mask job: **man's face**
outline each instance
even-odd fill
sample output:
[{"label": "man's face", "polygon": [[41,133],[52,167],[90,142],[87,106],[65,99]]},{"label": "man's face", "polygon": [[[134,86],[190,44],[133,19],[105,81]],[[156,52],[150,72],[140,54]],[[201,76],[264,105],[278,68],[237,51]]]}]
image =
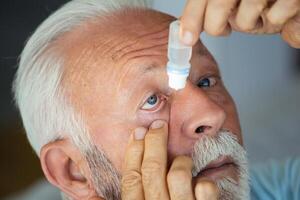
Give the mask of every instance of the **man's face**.
[{"label": "man's face", "polygon": [[[183,90],[176,91],[168,88],[168,78],[166,73],[168,30],[169,23],[174,19],[168,16],[155,13],[150,18],[140,16],[138,21],[135,16],[124,16],[120,25],[116,22],[109,26],[101,25],[102,29],[92,23],[75,32],[70,34],[65,43],[67,62],[67,74],[66,83],[73,83],[67,85],[68,92],[76,109],[81,112],[86,120],[93,142],[99,149],[103,150],[121,174],[125,151],[130,134],[138,127],[148,127],[155,119],[163,119],[169,123],[168,153],[169,165],[177,155],[191,155],[194,144],[206,135],[215,136],[221,129],[225,129],[236,134],[238,141],[242,144],[241,132],[237,114],[234,103],[223,84],[217,64],[200,41],[194,46],[191,61],[192,66],[187,84]],[[233,170],[226,172],[226,176],[237,177]]]}]

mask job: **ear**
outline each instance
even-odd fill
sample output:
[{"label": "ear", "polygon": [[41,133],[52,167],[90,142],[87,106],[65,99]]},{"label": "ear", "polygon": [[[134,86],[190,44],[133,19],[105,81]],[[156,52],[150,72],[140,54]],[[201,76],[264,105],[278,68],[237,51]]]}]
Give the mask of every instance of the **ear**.
[{"label": "ear", "polygon": [[42,147],[41,151],[40,158],[42,169],[46,177],[50,183],[57,187],[68,196],[74,199],[89,199],[92,197],[97,196],[94,188],[92,183],[90,179],[90,171],[88,170],[88,166],[85,160],[79,150],[67,139],[62,139],[64,140],[55,141],[48,144]]}]

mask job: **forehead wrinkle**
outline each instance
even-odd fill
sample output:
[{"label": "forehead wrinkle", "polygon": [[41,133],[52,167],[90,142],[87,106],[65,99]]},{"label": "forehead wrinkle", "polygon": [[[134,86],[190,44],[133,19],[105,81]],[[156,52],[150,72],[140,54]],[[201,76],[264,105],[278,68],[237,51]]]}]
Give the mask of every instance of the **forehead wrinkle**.
[{"label": "forehead wrinkle", "polygon": [[120,59],[125,60],[130,60],[143,57],[161,56],[163,55],[163,53],[167,51],[166,45],[167,47],[167,43],[163,43],[163,44],[154,45],[147,47],[142,48],[134,50],[133,50],[122,55],[122,57],[120,57]]},{"label": "forehead wrinkle", "polygon": [[164,28],[157,31],[157,30],[138,36],[132,36],[135,38],[131,40],[133,41],[126,41],[124,42],[128,44],[122,47],[117,49],[112,55],[112,59],[117,62],[117,61],[121,60],[125,57],[130,54],[140,52],[138,51],[146,50],[157,47],[160,47],[164,45],[167,45],[168,37],[168,31],[164,26]]},{"label": "forehead wrinkle", "polygon": [[[128,11],[128,15],[124,16],[118,20],[111,21],[109,18],[106,24],[96,20],[90,23],[88,21],[84,26],[84,28],[80,27],[71,31],[71,37],[68,36],[63,38],[71,38],[65,42],[71,44],[63,50],[70,51],[72,58],[67,60],[70,62],[69,69],[71,76],[69,80],[78,79],[71,86],[75,96],[77,92],[76,85],[83,88],[90,87],[99,87],[99,81],[94,85],[96,71],[101,67],[101,77],[106,80],[101,80],[102,83],[106,81],[112,83],[110,80],[117,84],[112,84],[109,93],[113,94],[116,85],[118,91],[116,95],[120,92],[120,88],[125,77],[133,73],[134,68],[142,68],[140,67],[132,67],[125,69],[124,65],[120,65],[121,62],[126,63],[137,58],[141,59],[143,56],[148,58],[154,56],[161,55],[166,52],[168,33],[168,26],[172,18],[160,13],[153,17],[152,12],[146,16],[142,12],[138,15],[131,15]],[[112,54],[119,54],[119,58],[115,60],[112,59]],[[122,71],[115,69],[124,68]],[[144,71],[152,71],[149,68]],[[86,88],[90,91],[93,88]],[[84,91],[87,95],[89,91]],[[106,91],[108,88],[103,86]]]}]

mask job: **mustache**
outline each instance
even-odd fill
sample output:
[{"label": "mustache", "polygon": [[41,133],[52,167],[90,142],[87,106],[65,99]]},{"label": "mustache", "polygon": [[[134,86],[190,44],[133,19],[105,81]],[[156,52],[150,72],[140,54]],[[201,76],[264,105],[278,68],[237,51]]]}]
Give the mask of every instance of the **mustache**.
[{"label": "mustache", "polygon": [[192,158],[194,165],[192,172],[193,177],[197,176],[203,169],[212,162],[224,156],[229,157],[232,162],[236,165],[240,172],[238,173],[243,173],[247,168],[248,164],[247,159],[247,155],[245,149],[240,145],[236,136],[232,132],[225,130],[221,130],[215,137],[205,135],[198,141],[194,145],[192,154]]}]

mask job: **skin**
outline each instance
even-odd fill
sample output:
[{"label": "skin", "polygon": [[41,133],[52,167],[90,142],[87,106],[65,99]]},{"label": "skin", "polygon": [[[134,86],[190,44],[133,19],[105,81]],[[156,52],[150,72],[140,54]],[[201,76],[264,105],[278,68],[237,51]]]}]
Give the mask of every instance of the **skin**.
[{"label": "skin", "polygon": [[[148,130],[153,121],[162,119],[165,124],[164,129],[160,129],[153,134],[150,129],[146,135],[142,152],[143,162],[136,166],[139,170],[143,179],[134,190],[128,186],[132,180],[122,181],[122,191],[123,199],[129,199],[132,195],[142,196],[146,199],[152,199],[158,195],[160,199],[181,199],[177,188],[183,184],[180,172],[184,174],[185,185],[190,186],[181,192],[189,195],[190,199],[208,197],[205,199],[216,199],[218,193],[215,185],[211,181],[191,180],[191,163],[190,156],[193,144],[205,134],[213,136],[222,128],[230,130],[237,135],[238,140],[242,143],[241,131],[234,103],[224,86],[216,63],[204,46],[199,41],[194,47],[191,62],[192,66],[191,73],[185,89],[176,92],[168,87],[166,70],[168,31],[169,24],[174,18],[164,14],[152,11],[134,12],[127,11],[116,16],[117,20],[100,19],[101,23],[97,20],[85,24],[61,38],[57,41],[66,60],[66,71],[63,83],[75,109],[82,114],[89,128],[94,144],[103,150],[120,173],[125,175],[132,172],[124,159],[135,157],[126,155],[124,150],[131,151],[129,147],[136,148],[129,138],[136,128],[143,128]],[[52,183],[76,199],[94,199],[95,195],[84,196],[76,191],[52,180]],[[154,109],[148,110],[142,109],[143,103],[153,94],[157,94],[161,99],[161,103]],[[86,183],[85,187],[93,191],[86,166],[82,160],[78,167]],[[216,84],[212,87],[202,88],[197,86],[198,82],[204,78],[208,78]],[[199,135],[194,130],[200,126],[206,126],[205,131]],[[226,171],[227,176],[236,178],[236,170]],[[196,187],[192,188],[191,181],[196,182]],[[144,193],[140,192],[137,188],[143,188]],[[198,192],[204,190],[208,193]],[[100,31],[105,27],[105,32]],[[182,167],[176,167],[181,163]],[[161,166],[155,170],[155,166]]]},{"label": "skin", "polygon": [[[192,146],[202,135],[192,134],[199,125],[205,125],[213,127],[206,134],[213,134],[222,127],[237,133],[241,132],[234,104],[230,96],[219,78],[220,74],[217,65],[210,54],[200,42],[193,49],[191,77],[184,90],[176,92],[168,87],[166,70],[167,56],[168,24],[175,19],[160,13],[153,13],[151,20],[145,17],[142,22],[144,27],[128,37],[124,36],[128,31],[134,29],[142,24],[133,24],[122,30],[106,30],[114,44],[103,47],[101,39],[104,34],[99,33],[99,28],[90,26],[91,29],[95,28],[98,33],[95,37],[92,30],[85,29],[82,34],[87,35],[87,31],[91,31],[90,38],[81,37],[79,33],[74,31],[76,45],[80,51],[73,50],[74,42],[64,41],[73,44],[71,48],[66,49],[70,69],[76,73],[68,72],[70,76],[65,78],[66,83],[72,82],[72,85],[66,86],[76,108],[81,111],[93,135],[93,141],[98,145],[103,147],[118,170],[122,171],[122,160],[128,141],[129,135],[138,127],[148,128],[155,119],[162,119],[169,123],[170,133],[174,135],[168,141],[169,160],[173,160],[175,156],[189,154]],[[147,111],[140,108],[143,104],[154,92],[163,97],[160,109]],[[215,88],[199,90],[196,85],[202,76],[214,78],[218,82]],[[131,16],[121,16],[123,23],[132,21]],[[98,43],[101,49],[94,49],[94,43]],[[128,49],[114,53],[124,46]],[[107,55],[107,51],[111,51],[113,55]],[[142,72],[146,66],[147,72]],[[182,148],[177,148],[179,143]],[[115,130],[111,130],[112,124]],[[241,134],[237,136],[241,140]],[[198,112],[194,113],[195,107]],[[201,102],[204,106],[199,106]],[[111,85],[110,87],[101,87]],[[97,38],[98,34],[101,38]],[[103,124],[111,124],[106,126]]]},{"label": "skin", "polygon": [[204,31],[211,35],[216,36],[228,35],[232,30],[242,32],[256,34],[271,34],[280,33],[284,41],[294,48],[300,48],[300,0],[294,0],[229,0],[225,1],[219,0],[188,0],[184,9],[181,19],[181,40],[188,45],[193,45],[196,43],[200,33]]},{"label": "skin", "polygon": [[[192,31],[193,38],[189,44],[194,44],[191,62],[192,68],[186,87],[182,90],[176,92],[168,87],[166,70],[168,30],[169,23],[175,19],[165,14],[152,11],[132,11],[121,12],[112,17],[97,19],[88,22],[59,38],[52,46],[65,57],[65,73],[63,79],[63,84],[66,94],[76,111],[81,113],[90,131],[92,140],[96,146],[104,151],[119,172],[123,175],[122,182],[122,199],[154,199],[158,197],[162,199],[217,199],[218,192],[212,180],[204,177],[200,179],[193,180],[190,173],[192,166],[190,156],[193,145],[205,135],[215,136],[220,129],[226,129],[236,134],[238,141],[242,145],[242,137],[236,109],[233,101],[222,82],[216,62],[199,40],[193,39],[204,29],[210,31],[209,24],[215,24],[202,21],[206,5],[210,8],[205,15],[213,15],[213,7],[219,5],[202,4],[189,0],[182,17],[182,27],[181,35],[186,30]],[[99,199],[96,194],[90,178],[91,174],[85,161],[79,151],[66,137],[65,139],[49,143],[42,148],[40,157],[43,170],[48,180],[74,199]],[[214,35],[222,34],[228,29],[228,11],[220,11],[216,18],[219,23],[212,30],[223,30]],[[160,100],[159,105],[149,110],[144,109],[145,102],[152,94],[157,94]],[[278,22],[282,27],[287,27],[295,15],[290,14],[287,16],[279,15]],[[198,86],[199,81],[207,78],[214,84],[209,87]],[[224,174],[235,179],[237,175],[235,170],[227,170]],[[237,12],[237,18],[242,15],[240,10],[247,8],[243,0]],[[200,126],[206,127],[203,133],[198,134],[194,131]],[[252,30],[256,20],[252,20],[248,28]],[[271,11],[266,15],[268,20],[272,15]],[[284,36],[285,29],[279,29]],[[232,4],[230,9],[238,9]],[[288,33],[291,38],[297,38]],[[236,20],[231,25],[240,21]]]}]

